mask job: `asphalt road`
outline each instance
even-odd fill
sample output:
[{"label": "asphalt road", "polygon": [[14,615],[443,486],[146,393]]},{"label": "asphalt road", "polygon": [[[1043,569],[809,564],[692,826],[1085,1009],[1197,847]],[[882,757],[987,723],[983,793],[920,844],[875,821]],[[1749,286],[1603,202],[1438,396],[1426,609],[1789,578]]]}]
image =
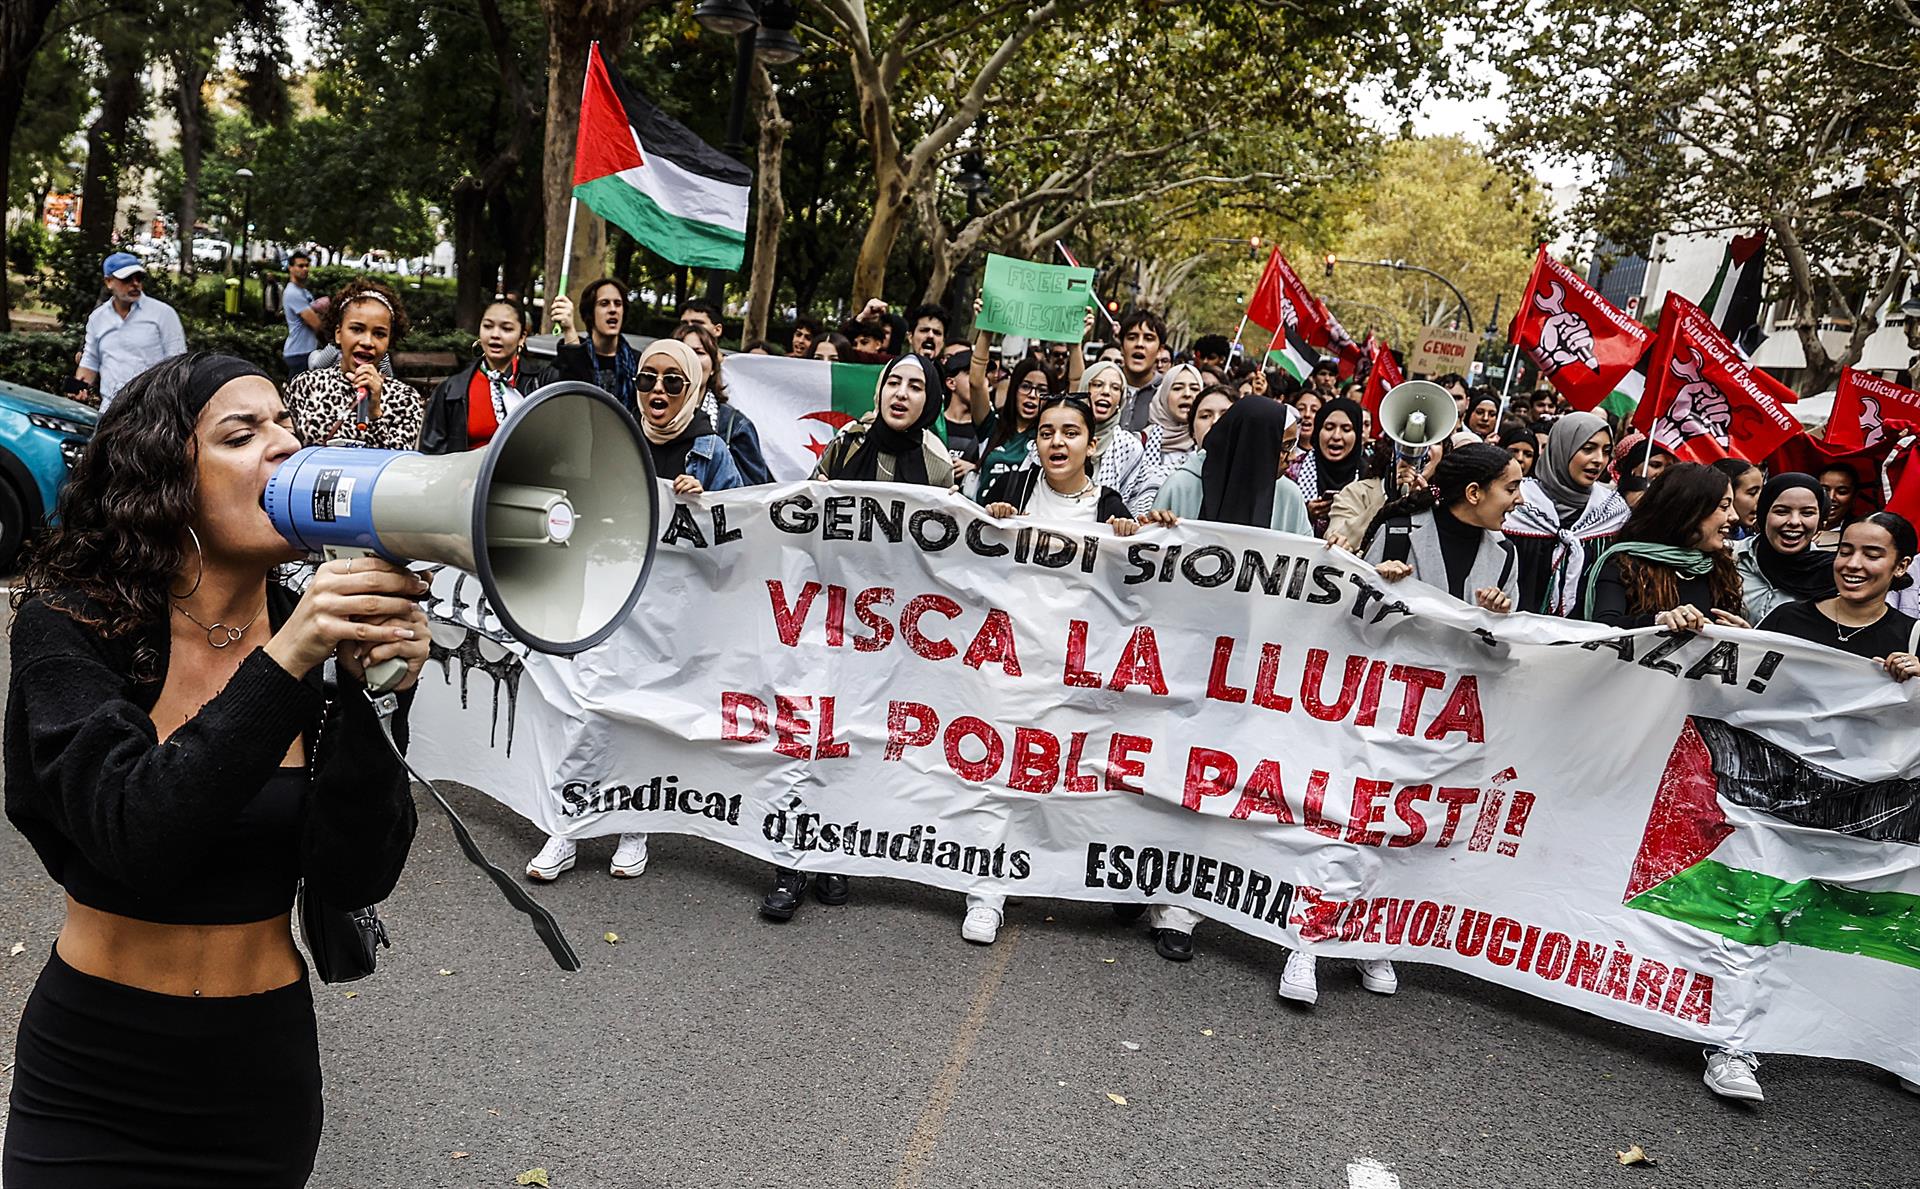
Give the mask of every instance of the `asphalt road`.
[{"label": "asphalt road", "polygon": [[[583,972],[559,974],[521,919],[460,856],[444,819],[423,799],[422,827],[406,877],[383,912],[395,937],[376,977],[347,988],[316,986],[329,1113],[314,1186],[332,1189],[510,1186],[524,1170],[546,1168],[553,1186],[1301,1186],[1316,1189],[1432,1189],[1466,1186],[1920,1186],[1920,1100],[1870,1066],[1800,1058],[1767,1059],[1760,1072],[1770,1100],[1757,1108],[1719,1102],[1702,1087],[1697,1048],[1581,1015],[1435,967],[1401,965],[1402,991],[1390,999],[1362,992],[1348,963],[1323,962],[1319,1007],[1304,1013],[1274,998],[1283,952],[1210,923],[1201,927],[1196,961],[1175,966],[1154,955],[1143,926],[1121,926],[1100,905],[1016,900],[997,946],[976,948],[958,939],[959,897],[892,881],[857,881],[847,907],[808,905],[791,925],[764,924],[752,910],[766,877],[760,864],[709,843],[657,834],[650,870],[636,882],[606,877],[612,838],[585,844],[580,867],[541,893],[585,959]],[[62,899],[17,833],[0,827],[0,1078],[9,1085],[17,1017],[60,923]],[[479,793],[453,792],[486,851],[515,870],[540,841],[530,827]],[[1640,1144],[1658,1165],[1622,1168],[1614,1153]]]}]

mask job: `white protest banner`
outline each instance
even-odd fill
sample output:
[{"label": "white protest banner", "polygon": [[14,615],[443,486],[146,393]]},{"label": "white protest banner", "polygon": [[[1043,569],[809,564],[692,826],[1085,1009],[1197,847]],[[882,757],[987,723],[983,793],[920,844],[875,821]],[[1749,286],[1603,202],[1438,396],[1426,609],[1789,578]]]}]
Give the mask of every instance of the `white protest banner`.
[{"label": "white protest banner", "polygon": [[1205,523],[1115,538],[1103,527],[992,521],[961,499],[896,485],[789,484],[667,502],[661,551],[638,611],[608,643],[568,662],[505,649],[472,581],[443,573],[436,587],[436,654],[413,712],[413,748],[426,771],[484,788],[550,833],[669,831],[699,835],[779,864],[1024,896],[1175,903],[1279,944],[1334,954],[1436,963],[1608,1018],[1714,1045],[1854,1058],[1920,1077],[1920,800],[1920,741],[1912,693],[1864,661],[1769,634],[1632,632],[1527,615],[1494,618],[1411,581],[1393,585],[1318,541]]}]

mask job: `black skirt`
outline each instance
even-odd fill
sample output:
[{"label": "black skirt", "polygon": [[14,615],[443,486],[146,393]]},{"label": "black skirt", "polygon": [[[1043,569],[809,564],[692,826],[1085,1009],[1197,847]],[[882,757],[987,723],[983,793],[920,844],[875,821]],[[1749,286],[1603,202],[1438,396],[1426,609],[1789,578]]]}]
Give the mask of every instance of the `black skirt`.
[{"label": "black skirt", "polygon": [[322,1126],[321,1079],[312,995],[303,970],[300,981],[265,993],[238,997],[192,998],[159,994],[90,976],[67,965],[55,950],[37,982],[21,1017],[0,1180],[8,1189],[173,1189],[304,1187],[313,1168]]}]

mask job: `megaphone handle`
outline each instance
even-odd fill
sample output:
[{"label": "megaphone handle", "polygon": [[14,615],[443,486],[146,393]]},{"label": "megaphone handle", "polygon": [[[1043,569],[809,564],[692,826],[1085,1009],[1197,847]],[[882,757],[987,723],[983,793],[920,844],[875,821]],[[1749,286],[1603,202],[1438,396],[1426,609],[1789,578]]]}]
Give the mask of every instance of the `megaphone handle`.
[{"label": "megaphone handle", "polygon": [[571,972],[581,970],[582,963],[561,930],[557,920],[508,874],[488,860],[478,847],[462,819],[432,781],[424,777],[412,766],[394,740],[391,727],[391,716],[399,702],[391,693],[375,694],[369,691],[368,696],[379,718],[383,735],[394,754],[414,780],[425,786],[447,817],[464,856],[488,875],[512,906],[530,918],[536,931],[560,969]]},{"label": "megaphone handle", "polygon": [[[398,658],[391,658],[366,667],[364,673],[364,681],[370,695],[378,695],[390,692],[407,676],[408,664]],[[323,551],[327,561],[373,555],[371,551],[343,546],[327,546]]]}]

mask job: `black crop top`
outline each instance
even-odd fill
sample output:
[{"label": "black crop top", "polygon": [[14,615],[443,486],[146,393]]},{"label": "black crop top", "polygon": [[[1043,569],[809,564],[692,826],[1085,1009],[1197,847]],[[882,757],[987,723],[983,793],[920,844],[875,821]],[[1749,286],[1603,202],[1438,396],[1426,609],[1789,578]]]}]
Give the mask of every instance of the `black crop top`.
[{"label": "black crop top", "polygon": [[303,768],[280,768],[238,812],[211,832],[211,860],[163,896],[149,895],[105,876],[79,851],[70,856],[64,870],[64,888],[78,903],[109,913],[162,924],[203,925],[236,924],[270,919],[290,911],[300,873],[300,834],[309,796],[309,773]]},{"label": "black crop top", "polygon": [[[356,687],[327,700],[316,673],[292,677],[260,648],[248,655],[225,687],[163,743],[149,715],[164,683],[171,639],[165,622],[110,639],[36,597],[18,608],[11,627],[12,666],[3,737],[5,815],[28,839],[48,871],[79,903],[158,924],[240,924],[271,918],[288,909],[299,877],[328,904],[351,909],[383,901],[396,884],[417,825],[404,768],[388,748],[370,704]],[[296,600],[284,587],[269,584],[268,612],[274,628],[284,623]],[[293,739],[304,736],[311,755],[308,769],[280,768]],[[396,740],[404,745],[406,696],[394,720]]]}]

